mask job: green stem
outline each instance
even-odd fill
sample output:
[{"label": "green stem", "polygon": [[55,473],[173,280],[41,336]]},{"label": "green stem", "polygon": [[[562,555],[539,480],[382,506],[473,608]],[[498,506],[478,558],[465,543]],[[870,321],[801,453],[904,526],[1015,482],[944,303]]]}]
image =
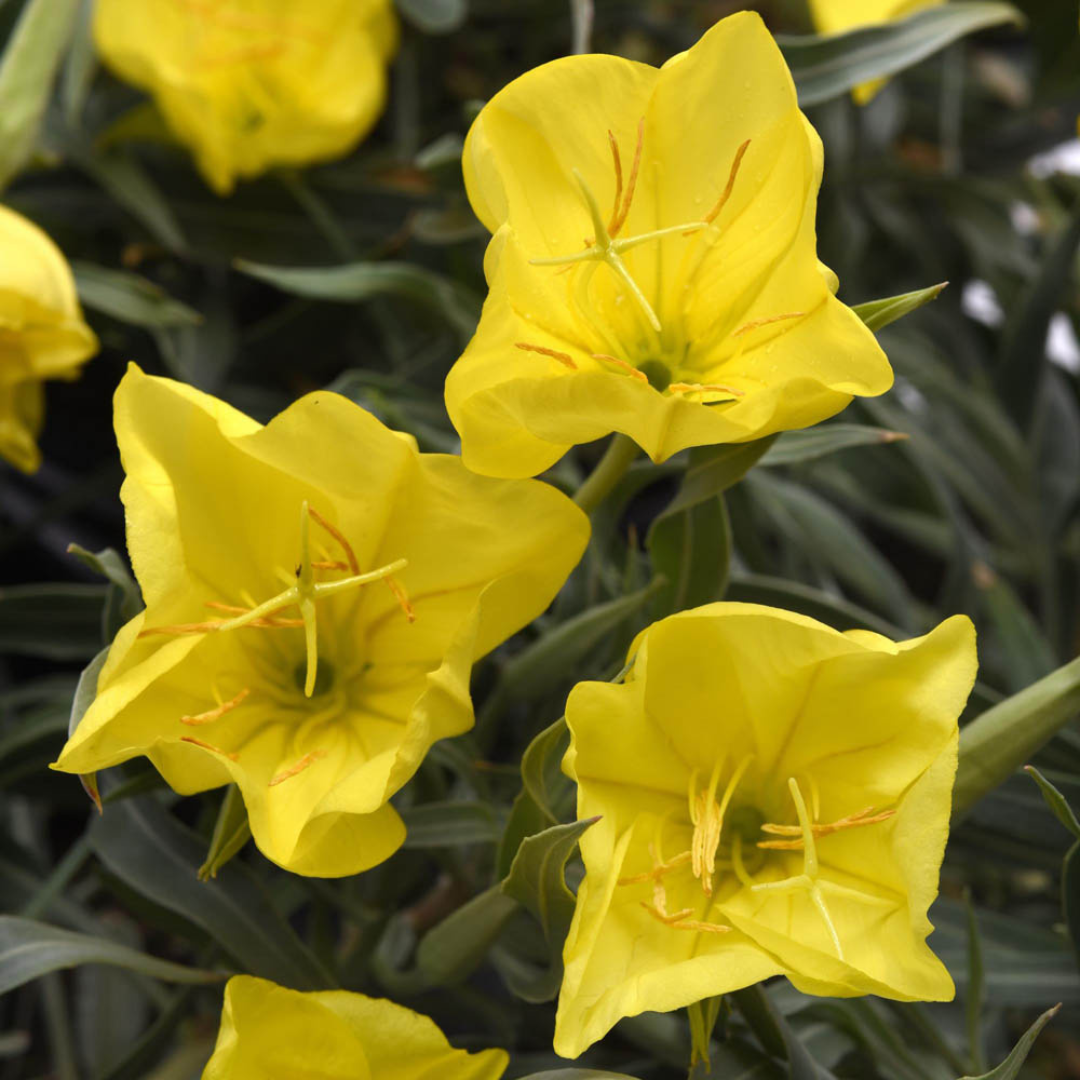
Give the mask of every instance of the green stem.
[{"label": "green stem", "polygon": [[596,467],[579,488],[574,496],[575,503],[588,514],[592,513],[612,491],[625,474],[638,453],[638,445],[628,437],[620,433],[616,433]]},{"label": "green stem", "polygon": [[732,992],[730,996],[734,1004],[767,1053],[781,1060],[787,1060],[788,1056],[787,1044],[772,1008],[760,985],[755,984],[748,987]]}]

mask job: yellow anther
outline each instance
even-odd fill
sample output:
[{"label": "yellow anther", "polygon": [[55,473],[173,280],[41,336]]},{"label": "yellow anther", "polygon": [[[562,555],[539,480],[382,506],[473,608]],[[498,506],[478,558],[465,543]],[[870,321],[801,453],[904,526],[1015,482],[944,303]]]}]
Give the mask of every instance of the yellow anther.
[{"label": "yellow anther", "polygon": [[[725,814],[737,787],[753,759],[753,755],[746,755],[733,773],[718,804],[715,799],[720,777],[726,758],[721,756],[714,767],[706,792],[696,800],[699,804],[694,827],[691,849],[693,875],[699,879],[706,894],[712,895],[717,853],[720,845]],[[696,782],[696,772],[692,778],[692,788]]]},{"label": "yellow anther", "polygon": [[[616,182],[616,188],[612,213],[608,226],[608,232],[612,233],[620,207],[623,187],[623,175],[621,158],[618,143],[613,133],[609,128],[608,133],[609,143],[613,157]],[[591,246],[594,240],[586,240],[586,246]]]},{"label": "yellow anther", "polygon": [[218,719],[241,704],[250,695],[250,688],[244,688],[236,696],[214,708],[198,714],[181,716],[180,722],[190,726],[198,726],[212,722]]},{"label": "yellow anther", "polygon": [[[818,838],[851,828],[880,823],[895,816],[896,810],[887,810],[874,814],[872,805],[830,823],[822,823],[814,822],[811,826],[813,837]],[[786,836],[801,836],[802,831],[801,826],[767,823],[761,826],[762,831],[771,835]],[[758,847],[793,850],[802,846],[802,839],[791,841],[768,841],[759,843]]]},{"label": "yellow anther", "polygon": [[350,569],[349,564],[341,560],[318,560],[311,563],[312,568],[316,570],[333,570],[344,571]]},{"label": "yellow anther", "polygon": [[327,756],[327,752],[319,748],[306,754],[292,766],[277,774],[269,781],[268,786],[273,787],[299,774],[316,761]]},{"label": "yellow anther", "polygon": [[577,365],[569,354],[543,346],[520,342],[516,342],[515,347],[521,350],[538,354],[555,360],[572,370],[577,370]]},{"label": "yellow anther", "polygon": [[783,321],[799,318],[803,318],[806,314],[805,312],[797,311],[757,319],[749,322],[738,328],[731,336],[737,338],[749,333],[754,330],[764,326]]},{"label": "yellow anther", "polygon": [[652,881],[657,881],[669,873],[689,863],[691,859],[691,853],[687,851],[680,854],[665,862],[658,856],[655,847],[651,845],[649,849],[654,864],[651,870],[638,874],[618,879],[616,884],[623,886],[637,884]]},{"label": "yellow anther", "polygon": [[648,383],[648,378],[646,374],[628,363],[611,355],[599,353],[592,353],[592,358],[603,362],[612,364],[624,371],[631,377],[644,382]]},{"label": "yellow anther", "polygon": [[726,393],[738,397],[745,396],[745,391],[736,388],[725,384],[715,383],[702,384],[698,383],[675,382],[668,385],[668,390],[674,393],[705,393],[709,392]]},{"label": "yellow anther", "polygon": [[409,623],[415,622],[416,615],[405,589],[400,584],[394,577],[388,575],[383,579],[397,602],[402,609]]},{"label": "yellow anther", "polygon": [[199,739],[189,736],[181,736],[181,741],[191,744],[220,755],[232,761],[236,761],[239,756],[235,753],[225,751],[214,745]]}]

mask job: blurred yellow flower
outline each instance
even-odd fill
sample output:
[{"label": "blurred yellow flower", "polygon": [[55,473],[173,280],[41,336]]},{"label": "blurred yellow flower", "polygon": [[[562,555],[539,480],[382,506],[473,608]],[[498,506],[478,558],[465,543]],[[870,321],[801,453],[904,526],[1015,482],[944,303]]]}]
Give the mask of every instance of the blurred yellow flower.
[{"label": "blurred yellow flower", "polygon": [[173,788],[184,795],[235,782],[244,798],[255,842],[268,858],[297,873],[328,877],[356,873],[388,858],[404,839],[404,825],[388,799],[408,781],[435,740],[465,732],[474,722],[468,686],[472,662],[542,613],[579,559],[588,537],[588,520],[563,494],[540,482],[494,481],[471,474],[455,456],[418,453],[412,438],[390,431],[364,410],[334,393],[309,393],[264,427],[220,401],[182,384],[146,376],[133,366],[117,391],[115,423],[124,471],[129,553],[148,608],[119,631],[98,681],[96,697],[54,767],[84,774],[146,754]]},{"label": "blurred yellow flower", "polygon": [[758,15],[744,12],[720,21],[693,48],[658,69],[611,56],[591,55],[559,59],[517,78],[484,107],[468,134],[462,163],[472,208],[493,235],[484,264],[490,290],[477,334],[446,380],[446,401],[469,467],[490,475],[525,476],[542,472],[574,445],[623,431],[659,462],[689,446],[742,441],[818,422],[842,410],[854,395],[880,394],[891,386],[892,372],[874,336],[834,295],[838,281],[815,257],[815,211],[822,170],[821,141],[799,109],[787,65]]},{"label": "blurred yellow flower", "polygon": [[925,943],[948,829],[958,742],[958,718],[973,684],[977,664],[973,628],[966,616],[950,618],[924,637],[899,643],[866,631],[839,632],[801,615],[756,605],[718,603],[663,619],[638,636],[633,669],[625,684],[583,683],[573,689],[565,714],[573,739],[563,766],[578,783],[578,818],[601,816],[580,841],[586,869],[564,953],[565,967],[554,1046],[563,1057],[576,1057],[621,1018],[645,1011],[669,1011],[782,973],[804,993],[838,996],[872,994],[900,1000],[948,1000],[955,992],[947,971]]},{"label": "blurred yellow flower", "polygon": [[349,151],[371,128],[385,107],[386,66],[397,45],[397,25],[390,0],[97,0],[93,34],[102,59],[122,78],[150,92],[176,137],[190,147],[207,182],[220,194],[229,194],[238,178],[252,178],[275,166],[297,166],[339,157]]},{"label": "blurred yellow flower", "polygon": [[237,976],[228,981],[217,1047],[203,1074],[203,1080],[270,1080],[274,1078],[336,1080],[499,1080],[508,1065],[508,1056],[504,1050],[491,1049],[470,1053],[454,1049],[432,1020],[395,1003],[345,991],[297,992],[251,976]]},{"label": "blurred yellow flower", "polygon": [[[842,33],[859,28],[903,19],[925,9],[941,5],[946,0],[809,0],[814,24],[819,33],[829,35]],[[875,79],[854,88],[853,95],[858,104],[867,104],[885,83],[886,79]]]},{"label": "blurred yellow flower", "polygon": [[36,440],[44,418],[44,379],[76,379],[81,364],[98,351],[98,340],[83,319],[71,271],[61,252],[43,231],[16,212],[0,205],[0,455],[25,472],[34,472],[41,463]]}]

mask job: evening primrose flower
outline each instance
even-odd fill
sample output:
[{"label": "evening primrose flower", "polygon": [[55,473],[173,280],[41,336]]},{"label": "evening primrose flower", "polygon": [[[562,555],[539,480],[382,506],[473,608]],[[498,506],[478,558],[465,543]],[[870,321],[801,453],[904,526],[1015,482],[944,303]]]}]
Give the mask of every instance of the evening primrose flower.
[{"label": "evening primrose flower", "polygon": [[98,680],[96,696],[54,767],[83,775],[144,754],[181,795],[235,782],[244,798],[255,843],[267,857],[293,872],[326,877],[356,873],[388,858],[404,839],[404,825],[388,799],[408,781],[435,740],[465,732],[474,722],[468,684],[472,662],[542,613],[581,556],[589,532],[585,517],[561,492],[538,482],[496,482],[471,474],[455,456],[418,453],[412,438],[390,431],[364,410],[332,392],[309,393],[263,427],[219,400],[167,379],[147,377],[133,365],[117,390],[115,424],[126,477],[121,493],[127,513],[128,549],[147,609],[120,630]]},{"label": "evening primrose flower", "polygon": [[542,472],[572,446],[617,431],[628,435],[657,462],[693,445],[738,442],[815,423],[844,409],[854,395],[879,395],[891,386],[891,370],[869,329],[834,296],[838,280],[816,259],[814,218],[823,160],[821,141],[799,109],[793,82],[782,56],[757,14],[741,12],[718,23],[695,46],[658,69],[612,56],[568,56],[528,72],[491,98],[470,129],[462,161],[472,208],[493,234],[484,265],[490,289],[477,333],[446,381],[446,400],[468,467],[491,475],[524,476]]},{"label": "evening primrose flower", "polygon": [[[903,19],[925,9],[941,5],[946,0],[810,0],[811,15],[818,33],[829,35],[838,34],[864,27]],[[853,91],[853,96],[858,104],[867,104],[887,80],[875,79],[859,85]]]},{"label": "evening primrose flower", "polygon": [[81,365],[98,351],[98,340],[84,321],[70,268],[61,252],[42,230],[17,213],[0,205],[0,456],[25,472],[34,472],[41,463],[36,438],[42,426],[44,410],[44,379],[76,379]]},{"label": "evening primrose flower", "polygon": [[386,64],[396,48],[397,26],[389,0],[97,0],[93,29],[97,48],[106,64],[121,78],[150,92],[173,134],[190,148],[205,179],[219,194],[229,194],[238,178],[252,178],[274,166],[297,166],[339,157],[349,151],[372,127],[386,103]]},{"label": "evening primrose flower", "polygon": [[866,631],[839,632],[809,618],[758,605],[719,602],[654,623],[632,646],[633,666],[624,684],[581,683],[571,692],[565,715],[573,738],[563,766],[578,783],[578,818],[600,817],[580,841],[585,870],[564,952],[565,969],[556,1024],[555,1050],[574,1058],[625,1016],[676,1009],[781,974],[809,995],[849,996],[870,993],[897,1000],[949,1000],[955,991],[947,971],[925,943],[947,834],[958,743],[958,717],[974,682],[976,660],[973,626],[965,616],[950,618],[924,637],[898,643]]},{"label": "evening primrose flower", "polygon": [[203,1074],[203,1080],[294,1080],[298,1077],[343,1080],[499,1080],[508,1065],[508,1056],[503,1050],[490,1049],[472,1053],[454,1049],[432,1020],[392,1002],[345,991],[297,992],[251,976],[235,976],[226,986],[222,1020],[215,1051]]}]

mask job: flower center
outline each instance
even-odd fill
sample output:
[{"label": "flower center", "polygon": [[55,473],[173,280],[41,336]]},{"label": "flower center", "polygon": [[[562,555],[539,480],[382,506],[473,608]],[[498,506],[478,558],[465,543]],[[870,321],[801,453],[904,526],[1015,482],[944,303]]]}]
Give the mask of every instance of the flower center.
[{"label": "flower center", "polygon": [[[730,402],[746,391],[725,382],[682,381],[681,372],[693,381],[699,378],[695,366],[686,367],[691,344],[682,340],[681,331],[672,332],[662,324],[657,312],[629,269],[624,256],[641,245],[677,237],[688,238],[690,245],[684,252],[673,295],[680,297],[680,308],[691,291],[708,251],[721,234],[715,223],[731,197],[750,139],[736,150],[727,182],[715,204],[701,219],[620,238],[636,192],[644,141],[644,119],[638,123],[636,147],[628,179],[624,189],[622,160],[616,136],[608,130],[615,171],[615,195],[612,211],[605,222],[598,200],[579,170],[571,170],[592,221],[593,236],[586,239],[584,249],[568,255],[530,259],[531,266],[557,268],[574,276],[567,293],[574,312],[591,330],[590,338],[604,342],[603,351],[584,350],[603,367],[647,383],[660,392],[695,395],[711,403]],[[805,312],[790,312],[748,322],[729,335],[736,343],[733,359],[738,359],[747,345],[747,336],[763,325],[804,317]],[[517,348],[553,359],[574,372],[579,365],[569,353],[520,341]],[[615,298],[597,299],[595,274],[602,266],[614,278]],[[613,323],[615,311],[625,311],[625,300],[635,316],[628,322],[622,315]]]},{"label": "flower center", "polygon": [[[725,770],[726,756],[717,762],[704,789],[699,789],[699,769],[692,772],[688,787],[688,814],[691,830],[690,849],[665,860],[662,844],[663,833],[674,812],[659,817],[649,850],[653,865],[647,872],[618,879],[618,886],[652,883],[653,901],[640,903],[657,920],[673,929],[715,933],[728,933],[733,927],[707,919],[713,901],[717,870],[730,870],[741,886],[761,894],[805,892],[822,917],[838,957],[844,959],[842,946],[824,897],[830,893],[872,903],[878,899],[822,877],[817,852],[817,840],[843,830],[880,823],[895,815],[894,809],[875,813],[870,806],[829,823],[817,822],[819,792],[811,778],[814,813],[809,812],[796,778],[789,778],[787,786],[795,809],[797,824],[768,822],[766,815],[752,803],[730,806],[754,756],[748,754],[735,766],[720,793],[720,782]],[[686,866],[699,882],[707,899],[702,917],[697,918],[693,906],[669,912],[665,878]],[[802,851],[803,872],[775,881],[755,881],[773,852]]]},{"label": "flower center", "polygon": [[[246,608],[215,601],[207,601],[207,606],[233,617],[145,628],[138,636],[203,634],[244,629],[267,630],[287,628],[303,628],[305,660],[294,669],[293,678],[307,699],[326,694],[336,685],[334,666],[318,657],[317,604],[330,597],[380,581],[387,585],[410,623],[416,618],[405,591],[393,576],[408,565],[404,557],[362,574],[352,545],[335,526],[304,501],[300,516],[300,556],[294,583],[263,603]],[[204,712],[182,716],[179,721],[188,726],[201,726],[218,721],[243,704],[252,693],[246,685],[232,698],[224,701],[214,688],[216,704]],[[310,521],[315,522],[339,547],[345,559],[314,559],[311,552]],[[270,781],[271,787],[291,777],[325,754],[317,750],[304,755],[297,765],[280,773]],[[182,736],[181,740],[236,760],[237,755],[223,750],[213,744],[191,736]],[[331,580],[316,580],[316,571],[348,571],[348,576]]]}]

